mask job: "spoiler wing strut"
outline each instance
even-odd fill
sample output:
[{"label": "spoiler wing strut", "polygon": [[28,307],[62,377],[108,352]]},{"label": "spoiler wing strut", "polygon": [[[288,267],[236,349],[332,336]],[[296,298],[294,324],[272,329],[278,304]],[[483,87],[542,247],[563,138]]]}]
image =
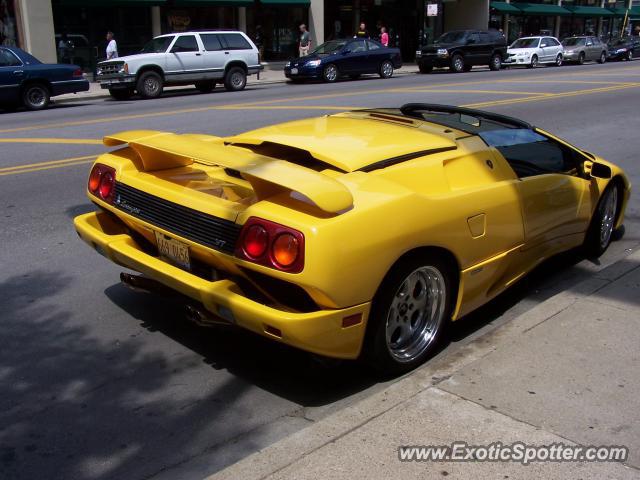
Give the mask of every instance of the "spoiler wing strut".
[{"label": "spoiler wing strut", "polygon": [[296,192],[307,198],[322,210],[329,213],[340,213],[353,207],[353,196],[344,184],[330,177],[298,165],[256,154],[246,149],[225,144],[223,138],[205,135],[180,135],[164,132],[148,130],[138,130],[118,133],[104,137],[103,142],[107,147],[128,144],[136,153],[141,163],[141,170],[148,172],[191,165],[195,162],[237,170],[251,185],[260,200],[284,191]]}]

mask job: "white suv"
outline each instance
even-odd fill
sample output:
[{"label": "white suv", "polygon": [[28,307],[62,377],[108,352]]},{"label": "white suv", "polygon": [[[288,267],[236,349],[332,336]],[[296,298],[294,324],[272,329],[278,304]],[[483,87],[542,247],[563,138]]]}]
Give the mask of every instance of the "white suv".
[{"label": "white suv", "polygon": [[259,60],[258,49],[245,33],[238,31],[200,31],[161,35],[147,43],[139,54],[131,55],[98,63],[97,79],[103,89],[107,89],[115,99],[128,99],[135,91],[144,98],[154,98],[160,96],[164,86],[193,84],[202,92],[211,92],[217,83],[224,83],[225,88],[230,91],[237,91],[245,88],[247,76],[258,72],[263,68]]}]

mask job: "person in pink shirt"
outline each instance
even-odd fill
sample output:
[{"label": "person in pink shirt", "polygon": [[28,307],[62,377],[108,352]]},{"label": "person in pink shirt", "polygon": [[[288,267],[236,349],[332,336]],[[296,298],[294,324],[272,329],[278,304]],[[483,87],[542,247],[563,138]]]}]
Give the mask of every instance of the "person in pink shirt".
[{"label": "person in pink shirt", "polygon": [[386,27],[382,26],[381,29],[380,42],[386,47],[388,47],[389,41],[389,36],[386,30]]}]

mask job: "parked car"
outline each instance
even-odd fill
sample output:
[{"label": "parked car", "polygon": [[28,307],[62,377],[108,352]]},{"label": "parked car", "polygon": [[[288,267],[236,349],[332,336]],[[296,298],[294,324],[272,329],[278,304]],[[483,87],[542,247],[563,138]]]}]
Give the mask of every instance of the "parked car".
[{"label": "parked car", "polygon": [[608,60],[615,61],[625,60],[630,61],[640,56],[640,38],[636,37],[626,37],[626,38],[615,40],[609,44],[608,56]]},{"label": "parked car", "polygon": [[363,74],[377,74],[383,78],[390,78],[396,69],[402,66],[401,54],[399,49],[386,47],[374,40],[359,38],[327,41],[319,46],[307,56],[291,60],[286,63],[284,69],[285,77],[293,81],[308,79],[320,79],[326,82],[334,82],[345,75],[353,79],[359,78]]},{"label": "parked car", "polygon": [[144,275],[121,274],[121,281],[137,290],[173,290],[185,296],[187,317],[201,324],[238,327],[316,354],[345,359],[363,358],[385,373],[397,374],[415,367],[437,350],[438,339],[446,325],[488,302],[549,256],[581,246],[585,253],[596,258],[608,248],[614,230],[622,226],[630,191],[629,179],[620,168],[523,121],[493,113],[443,105],[409,104],[396,108],[358,110],[274,125],[226,138],[139,130],[106,135],[105,146],[120,147],[100,156],[91,169],[86,193],[98,210],[74,218],[79,237],[108,260]]},{"label": "parked car", "polygon": [[516,65],[523,65],[529,68],[534,68],[540,64],[559,66],[563,63],[564,51],[562,44],[556,38],[547,36],[531,36],[518,39],[510,45],[507,51],[509,57],[504,61],[505,66]]},{"label": "parked car", "polygon": [[259,60],[258,49],[245,33],[238,31],[203,31],[168,34],[157,37],[146,44],[140,53],[102,62],[97,66],[97,79],[103,89],[108,89],[111,95],[118,100],[127,99],[136,92],[145,99],[160,97],[165,86],[194,84],[199,90],[205,93],[211,92],[220,81],[229,92],[245,89],[247,76],[258,72],[263,69]]},{"label": "parked car", "polygon": [[70,93],[75,93],[89,90],[89,83],[84,77],[82,71],[78,65],[56,64],[44,64],[28,53],[16,47],[0,46],[0,106],[13,106],[22,105],[31,110],[38,110],[46,108],[50,102],[50,97]]},{"label": "parked car", "polygon": [[460,30],[445,33],[431,44],[424,46],[416,51],[416,63],[418,64],[420,73],[430,73],[434,67],[441,68],[448,68],[453,72],[467,72],[477,65],[488,65],[491,70],[500,70],[502,63],[506,57],[507,49],[506,39],[502,33],[497,31]]},{"label": "parked car", "polygon": [[564,50],[563,59],[566,62],[576,62],[581,65],[586,61],[596,61],[601,64],[606,62],[607,56],[607,45],[599,40],[599,38],[591,36],[577,36],[565,38],[561,42]]}]

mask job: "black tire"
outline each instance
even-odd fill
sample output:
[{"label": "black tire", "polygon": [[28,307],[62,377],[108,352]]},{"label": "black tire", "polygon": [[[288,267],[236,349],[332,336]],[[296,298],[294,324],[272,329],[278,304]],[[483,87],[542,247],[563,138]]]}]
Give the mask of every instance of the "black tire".
[{"label": "black tire", "polygon": [[139,95],[144,99],[150,99],[159,97],[163,93],[164,83],[162,77],[157,73],[153,71],[149,71],[141,74],[138,79],[136,89]]},{"label": "black tire", "polygon": [[527,66],[527,68],[535,68],[538,64],[538,59],[537,55],[533,55],[531,59],[530,65],[529,63]]},{"label": "black tire", "polygon": [[450,70],[455,73],[460,73],[464,71],[465,67],[464,60],[461,54],[454,54],[451,59],[450,66]]},{"label": "black tire", "polygon": [[433,66],[429,66],[421,64],[418,65],[419,69],[419,72],[423,74],[431,73],[433,70]]},{"label": "black tire", "polygon": [[392,62],[388,60],[382,62],[379,68],[379,76],[384,79],[391,78],[393,75],[394,70]]},{"label": "black tire", "polygon": [[606,52],[603,51],[600,56],[598,63],[603,64],[606,62],[607,57]]},{"label": "black tire", "polygon": [[[605,252],[609,245],[614,234],[615,223],[617,220],[622,197],[622,189],[617,181],[612,181],[607,187],[603,193],[593,214],[583,245],[583,251],[588,258],[597,258]],[[613,204],[613,213],[610,209],[611,204]]]},{"label": "black tire", "polygon": [[109,89],[109,93],[112,98],[119,101],[128,100],[130,99],[134,92],[133,90],[129,89]]},{"label": "black tire", "polygon": [[[455,274],[454,268],[442,257],[428,252],[400,260],[386,276],[374,298],[366,333],[362,358],[377,371],[385,376],[397,375],[415,368],[436,352],[450,319],[456,295],[457,287],[454,283]],[[444,294],[439,298],[435,308],[437,318],[434,325],[427,317],[431,309],[428,303],[430,297],[426,295],[427,283],[426,278],[416,282],[410,292],[402,294],[401,290],[407,280],[426,270],[434,280],[438,282]],[[423,293],[426,298],[424,307],[413,308]],[[426,329],[427,323],[431,323],[431,329]],[[403,339],[408,328],[408,337]]]},{"label": "black tire", "polygon": [[554,63],[552,65],[556,67],[558,67],[562,66],[563,61],[563,57],[562,54],[558,54],[556,58]]},{"label": "black tire", "polygon": [[585,61],[585,56],[584,52],[579,53],[578,62],[579,65],[583,65]]},{"label": "black tire", "polygon": [[633,51],[629,50],[627,53],[626,58],[627,61],[632,61],[633,59]]},{"label": "black tire", "polygon": [[323,81],[328,83],[332,83],[336,81],[339,77],[339,70],[335,64],[329,64],[323,67],[322,76]]},{"label": "black tire", "polygon": [[47,107],[50,102],[50,92],[48,87],[41,83],[34,83],[24,86],[22,93],[22,104],[29,110],[35,111],[36,110],[41,110]]},{"label": "black tire", "polygon": [[200,82],[196,82],[195,85],[196,89],[197,89],[202,93],[209,93],[213,91],[215,87],[216,83],[215,81],[202,81]]},{"label": "black tire", "polygon": [[491,58],[489,65],[490,70],[494,71],[498,71],[501,69],[502,63],[502,58],[500,54],[495,52]]},{"label": "black tire", "polygon": [[227,91],[241,91],[246,87],[247,77],[245,70],[243,68],[235,66],[228,69],[225,75],[224,80],[224,86]]}]

